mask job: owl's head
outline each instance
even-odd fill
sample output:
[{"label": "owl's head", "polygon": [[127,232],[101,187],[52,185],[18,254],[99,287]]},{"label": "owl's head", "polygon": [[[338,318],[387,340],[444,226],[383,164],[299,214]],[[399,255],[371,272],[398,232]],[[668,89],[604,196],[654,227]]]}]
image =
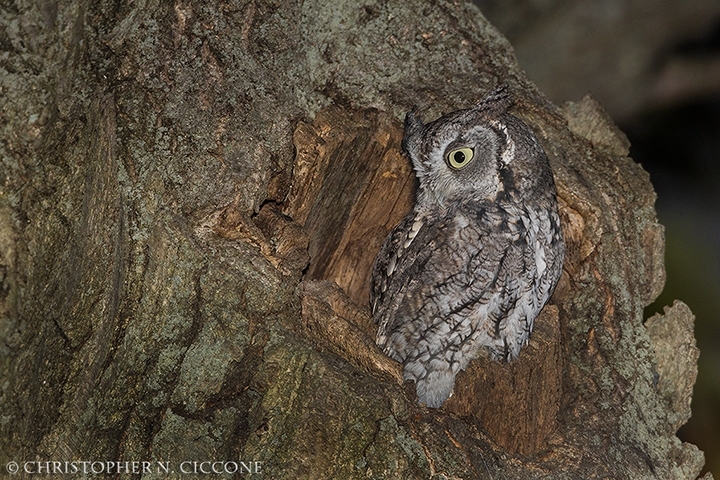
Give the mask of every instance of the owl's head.
[{"label": "owl's head", "polygon": [[538,187],[538,183],[552,182],[552,176],[544,151],[530,129],[521,121],[507,112],[512,103],[512,98],[505,87],[494,91],[473,107],[448,114],[425,125],[412,110],[406,115],[403,148],[410,158],[419,181],[418,201],[442,206],[454,199],[461,200],[494,201],[501,195],[522,195]]}]

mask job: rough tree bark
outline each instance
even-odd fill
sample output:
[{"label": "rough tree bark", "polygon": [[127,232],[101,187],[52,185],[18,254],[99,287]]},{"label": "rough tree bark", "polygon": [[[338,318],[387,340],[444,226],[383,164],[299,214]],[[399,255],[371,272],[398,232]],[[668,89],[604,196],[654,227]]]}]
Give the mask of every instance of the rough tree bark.
[{"label": "rough tree bark", "polygon": [[[627,156],[627,141],[591,97],[556,108],[524,78],[509,45],[472,5],[452,1],[354,2],[227,1],[219,3],[141,0],[135,3],[37,0],[3,5],[0,17],[3,188],[0,192],[0,459],[2,463],[33,461],[169,461],[177,476],[181,461],[262,461],[261,478],[696,478],[703,464],[703,453],[674,436],[688,416],[697,358],[690,311],[680,301],[644,324],[642,310],[659,294],[664,281],[662,228],[656,220],[648,175]],[[557,181],[568,253],[563,277],[550,306],[543,312],[529,348],[511,366],[478,361],[459,377],[455,396],[440,410],[416,405],[412,387],[401,382],[399,367],[374,348],[366,298],[369,267],[385,234],[410,205],[414,178],[399,151],[402,114],[416,103],[428,118],[471,104],[500,83],[508,84],[518,99],[513,111],[533,127],[547,150]],[[168,478],[156,469],[141,478]]]}]

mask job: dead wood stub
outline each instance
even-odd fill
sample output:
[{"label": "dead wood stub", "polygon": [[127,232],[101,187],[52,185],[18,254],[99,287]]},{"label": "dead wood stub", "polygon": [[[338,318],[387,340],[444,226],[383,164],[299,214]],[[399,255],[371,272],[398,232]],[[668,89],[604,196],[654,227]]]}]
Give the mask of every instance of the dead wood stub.
[{"label": "dead wood stub", "polygon": [[550,305],[545,307],[535,322],[535,328],[529,344],[515,361],[505,364],[484,358],[475,359],[457,378],[453,396],[444,404],[443,408],[460,416],[474,419],[498,445],[508,452],[532,455],[542,450],[557,426],[557,415],[561,405],[563,367],[561,354],[560,327],[557,307]]},{"label": "dead wood stub", "polygon": [[333,106],[319,112],[312,125],[302,123],[295,129],[294,140],[297,152],[294,177],[291,192],[284,206],[283,212],[305,226],[309,235],[310,263],[305,278],[309,280],[332,280],[342,287],[356,304],[364,306],[368,303],[370,273],[375,256],[389,232],[411,208],[414,177],[409,163],[401,154],[400,145],[402,131],[399,122],[386,114],[372,109],[352,111]]}]

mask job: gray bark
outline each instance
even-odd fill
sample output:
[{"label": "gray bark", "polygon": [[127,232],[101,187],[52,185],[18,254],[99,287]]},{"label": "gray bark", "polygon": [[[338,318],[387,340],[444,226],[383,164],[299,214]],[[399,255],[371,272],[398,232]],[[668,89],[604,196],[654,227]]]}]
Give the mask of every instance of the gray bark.
[{"label": "gray bark", "polygon": [[[702,453],[674,436],[687,417],[697,358],[689,309],[679,302],[645,327],[641,312],[659,294],[664,281],[662,228],[657,222],[649,176],[627,156],[627,141],[592,99],[556,108],[522,75],[510,46],[472,5],[443,1],[357,2],[140,2],[126,4],[78,0],[56,4],[43,0],[4,5],[0,14],[0,61],[2,185],[0,195],[0,466],[28,461],[168,461],[177,475],[181,461],[262,461],[261,478],[696,478],[703,464]],[[499,83],[509,84],[517,99],[513,112],[533,127],[548,152],[556,178],[568,253],[563,277],[529,347],[512,366],[476,362],[460,379],[456,402],[436,411],[416,405],[412,387],[401,382],[397,365],[374,348],[365,295],[368,268],[385,233],[409,206],[413,175],[399,152],[402,114],[416,103],[427,118],[471,104]],[[154,468],[141,478],[168,478]]]}]

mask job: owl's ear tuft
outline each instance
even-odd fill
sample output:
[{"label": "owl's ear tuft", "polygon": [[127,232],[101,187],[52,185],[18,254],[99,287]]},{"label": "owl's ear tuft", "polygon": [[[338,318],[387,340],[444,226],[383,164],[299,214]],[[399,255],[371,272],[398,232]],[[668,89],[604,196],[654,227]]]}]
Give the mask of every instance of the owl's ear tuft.
[{"label": "owl's ear tuft", "polygon": [[421,131],[424,126],[423,122],[420,119],[417,115],[417,107],[413,107],[411,111],[406,114],[404,125],[404,134],[402,142],[402,146],[403,150],[408,151],[409,144],[411,140],[415,135]]},{"label": "owl's ear tuft", "polygon": [[513,105],[514,101],[513,95],[510,93],[507,85],[502,85],[488,94],[479,102],[472,109],[485,116],[494,117],[499,116],[507,112],[508,109]]}]

